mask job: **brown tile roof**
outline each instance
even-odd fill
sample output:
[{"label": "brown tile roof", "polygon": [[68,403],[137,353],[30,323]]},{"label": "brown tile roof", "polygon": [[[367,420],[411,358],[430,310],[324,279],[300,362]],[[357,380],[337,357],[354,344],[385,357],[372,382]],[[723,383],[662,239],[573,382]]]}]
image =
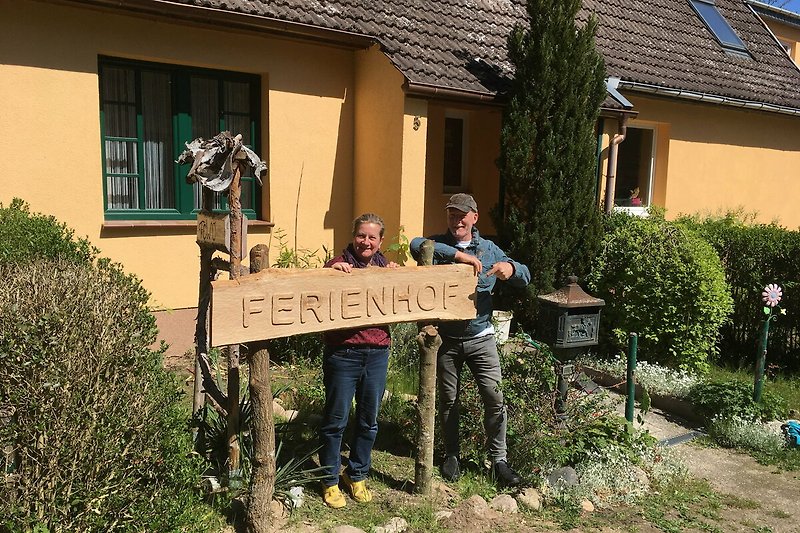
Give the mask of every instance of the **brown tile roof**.
[{"label": "brown tile roof", "polygon": [[[585,0],[577,21],[584,22],[592,12],[598,17],[597,47],[605,59],[608,74],[628,82],[769,104],[800,110],[800,71],[783,51],[762,22],[743,0],[716,0],[716,5],[745,44],[752,58],[726,52],[695,13],[687,0]],[[333,30],[362,34],[378,40],[389,58],[411,83],[489,95],[502,92],[512,71],[506,55],[506,38],[516,22],[524,22],[526,13],[520,0],[180,0],[184,4],[213,8]]]},{"label": "brown tile roof", "polygon": [[597,45],[605,59],[608,73],[625,81],[795,108],[800,108],[800,72],[758,17],[743,0],[716,0],[717,8],[745,44],[752,58],[726,52],[696,14],[687,0],[584,0],[584,8],[578,19],[585,20],[590,10],[598,17]]}]

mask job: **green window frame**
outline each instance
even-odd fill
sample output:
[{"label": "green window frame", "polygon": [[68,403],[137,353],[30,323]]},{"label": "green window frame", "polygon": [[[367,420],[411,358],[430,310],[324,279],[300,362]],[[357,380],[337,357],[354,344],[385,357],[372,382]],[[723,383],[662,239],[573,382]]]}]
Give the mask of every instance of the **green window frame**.
[{"label": "green window frame", "polygon": [[[200,208],[200,185],[185,183],[189,165],[179,165],[175,162],[185,147],[184,143],[198,137],[208,138],[224,130],[243,135],[244,144],[259,154],[260,77],[252,74],[99,57],[100,111],[104,214],[106,220],[194,220]],[[242,212],[251,220],[259,219],[261,190],[251,173],[242,177]],[[227,211],[226,194],[215,194],[214,210]]]}]

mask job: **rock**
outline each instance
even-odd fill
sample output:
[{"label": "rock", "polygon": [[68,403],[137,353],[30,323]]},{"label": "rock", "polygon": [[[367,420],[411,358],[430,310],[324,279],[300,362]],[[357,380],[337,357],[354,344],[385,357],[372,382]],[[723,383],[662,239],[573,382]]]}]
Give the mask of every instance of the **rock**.
[{"label": "rock", "polygon": [[566,466],[553,470],[547,477],[548,482],[552,487],[557,489],[574,486],[578,484],[579,480],[577,473],[572,467]]},{"label": "rock", "polygon": [[434,514],[434,518],[436,522],[438,522],[449,518],[453,515],[453,511],[447,510],[441,510],[443,511],[438,511]]},{"label": "rock", "polygon": [[487,502],[479,495],[474,495],[465,500],[459,505],[456,508],[454,512],[461,514],[469,514],[479,516],[483,516],[489,509]]},{"label": "rock", "polygon": [[286,418],[286,411],[282,405],[276,400],[273,400],[273,406],[272,404],[273,412],[273,416],[278,417],[284,419]]},{"label": "rock", "polygon": [[401,517],[392,517],[383,527],[375,527],[372,529],[372,533],[401,533],[408,529],[408,524],[406,520]]},{"label": "rock", "polygon": [[441,496],[449,500],[454,499],[458,494],[457,492],[446,484],[440,481],[434,480],[432,484],[432,492],[437,495]]},{"label": "rock", "polygon": [[285,420],[287,421],[291,421],[297,418],[297,417],[299,413],[297,410],[288,409],[290,410],[285,410],[284,415]]},{"label": "rock", "polygon": [[542,504],[542,495],[536,488],[527,488],[517,496],[517,502],[524,507],[537,512],[541,510]]},{"label": "rock", "polygon": [[503,513],[518,513],[518,506],[516,501],[510,494],[501,494],[493,498],[489,505],[490,508]]},{"label": "rock", "polygon": [[581,501],[580,508],[581,506],[582,512],[589,513],[594,512],[595,508],[594,504],[590,501],[585,499],[586,500]]},{"label": "rock", "polygon": [[356,527],[347,525],[341,525],[335,527],[331,529],[331,533],[367,533],[362,530]]},{"label": "rock", "polygon": [[632,474],[633,478],[637,484],[641,485],[645,490],[650,487],[650,481],[648,476],[646,472],[641,468],[635,465],[632,469]]}]

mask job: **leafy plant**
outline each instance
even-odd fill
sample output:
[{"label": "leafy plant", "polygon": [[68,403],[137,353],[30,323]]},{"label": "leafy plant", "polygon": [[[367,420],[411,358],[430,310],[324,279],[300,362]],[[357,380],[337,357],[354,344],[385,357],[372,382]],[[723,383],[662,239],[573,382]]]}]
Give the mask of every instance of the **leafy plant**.
[{"label": "leafy plant", "polygon": [[328,250],[323,245],[322,252],[322,256],[320,256],[320,249],[312,250],[290,246],[287,242],[288,238],[285,230],[276,227],[270,235],[270,249],[272,249],[272,239],[274,235],[278,241],[278,255],[272,266],[279,268],[315,268],[323,264],[330,254]]},{"label": "leafy plant", "polygon": [[387,248],[387,251],[392,255],[395,262],[400,265],[404,265],[411,258],[410,249],[410,244],[403,225],[400,225],[398,234],[392,241]]},{"label": "leafy plant", "polygon": [[689,399],[701,415],[709,419],[735,417],[750,420],[758,420],[767,421],[785,417],[788,411],[787,402],[781,397],[766,391],[763,393],[761,401],[757,403],[752,400],[752,385],[745,382],[729,381],[731,382],[707,382],[696,385],[689,394]]},{"label": "leafy plant", "polygon": [[663,213],[653,212],[648,219],[619,213],[606,217],[607,229],[601,253],[597,256],[587,281],[591,291],[606,302],[603,312],[600,349],[606,356],[617,353],[625,347],[629,331],[639,333],[639,355],[648,361],[701,373],[708,369],[708,357],[717,353],[716,340],[720,326],[725,322],[732,309],[732,302],[718,255],[704,240],[682,225],[664,220]]}]

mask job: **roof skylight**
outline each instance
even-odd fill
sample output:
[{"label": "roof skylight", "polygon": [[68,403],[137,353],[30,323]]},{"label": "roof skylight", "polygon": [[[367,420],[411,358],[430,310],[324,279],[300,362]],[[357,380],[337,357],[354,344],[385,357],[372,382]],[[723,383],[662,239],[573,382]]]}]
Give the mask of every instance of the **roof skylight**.
[{"label": "roof skylight", "polygon": [[734,31],[728,22],[717,9],[712,0],[689,0],[692,6],[709,29],[723,47],[730,50],[746,52],[746,48],[744,44]]}]

